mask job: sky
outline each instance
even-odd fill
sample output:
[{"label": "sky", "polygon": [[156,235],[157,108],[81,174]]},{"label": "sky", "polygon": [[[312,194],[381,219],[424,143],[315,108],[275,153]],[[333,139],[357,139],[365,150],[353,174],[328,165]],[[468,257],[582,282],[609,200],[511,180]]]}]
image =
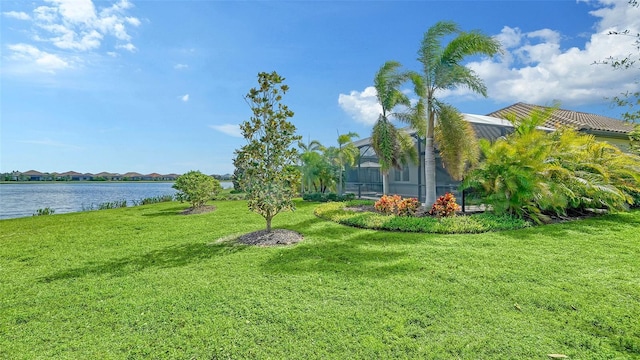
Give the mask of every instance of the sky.
[{"label": "sky", "polygon": [[237,126],[252,115],[244,97],[257,83],[257,73],[277,71],[291,88],[282,100],[295,114],[291,121],[305,141],[316,140],[327,146],[336,145],[338,134],[353,132],[368,138],[379,111],[372,82],[375,74],[386,60],[399,61],[405,70],[421,70],[416,54],[426,30],[440,20],[452,20],[465,31],[478,30],[501,41],[504,53],[493,58],[473,57],[464,62],[483,79],[488,89],[487,99],[461,89],[440,92],[437,96],[465,113],[483,115],[518,102],[548,106],[558,100],[563,108],[619,118],[622,109],[613,107],[609,99],[625,91],[639,90],[640,68],[617,72],[607,65],[593,64],[612,56],[638,54],[631,37],[607,35],[612,30],[640,31],[640,9],[629,6],[626,0],[466,1],[248,1],[127,0],[103,1],[79,0],[1,0],[0,5],[0,172],[36,170],[46,172],[184,173],[195,169],[210,174],[233,173],[234,150],[246,144]]}]

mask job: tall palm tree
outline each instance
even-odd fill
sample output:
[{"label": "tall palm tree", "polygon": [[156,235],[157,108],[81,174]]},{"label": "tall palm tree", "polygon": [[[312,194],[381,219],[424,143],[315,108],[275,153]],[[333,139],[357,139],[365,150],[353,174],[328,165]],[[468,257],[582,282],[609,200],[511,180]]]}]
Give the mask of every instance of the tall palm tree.
[{"label": "tall palm tree", "polygon": [[[391,168],[399,169],[410,160],[417,163],[417,153],[412,139],[407,133],[400,130],[391,122],[391,117],[410,124],[418,130],[417,124],[422,118],[413,115],[421,109],[419,105],[412,110],[409,97],[399,87],[409,78],[409,74],[398,71],[400,63],[393,61],[387,61],[376,74],[374,80],[374,86],[377,92],[377,98],[382,110],[372,131],[372,146],[378,158],[383,177],[383,195],[388,193],[388,173]],[[399,106],[407,110],[403,112],[393,112]]]},{"label": "tall palm tree", "polygon": [[350,132],[346,134],[339,134],[337,139],[338,145],[336,156],[337,164],[339,167],[339,179],[337,187],[337,191],[338,195],[342,195],[343,190],[342,186],[343,182],[343,174],[345,165],[353,166],[356,160],[359,155],[359,151],[357,147],[352,143],[353,139],[359,137],[358,133]]},{"label": "tall palm tree", "polygon": [[[486,97],[487,89],[483,82],[474,71],[460,64],[465,57],[476,55],[484,55],[493,56],[501,51],[500,43],[496,40],[477,31],[462,32],[454,22],[446,21],[441,21],[429,28],[425,34],[420,48],[418,60],[423,64],[422,73],[411,75],[412,80],[420,82],[415,88],[422,87],[416,92],[420,99],[419,103],[426,109],[425,166],[426,206],[430,206],[436,200],[436,191],[434,139],[438,126],[442,129],[448,129],[460,127],[471,127],[468,123],[460,120],[459,112],[454,108],[439,101],[435,97],[437,90],[453,89],[462,86]],[[443,159],[454,160],[462,163],[476,161],[478,152],[470,152],[461,146],[452,146],[447,149],[441,148],[441,151],[453,151],[455,154],[443,154]],[[466,129],[458,133],[460,137],[455,143],[469,147],[476,147],[475,138],[472,131]],[[448,36],[455,36],[446,46],[442,47],[442,39]],[[459,165],[444,163],[447,169],[460,169]],[[452,177],[460,178],[462,174],[453,172]],[[447,139],[449,143],[455,140]],[[439,138],[444,139],[444,135]]]},{"label": "tall palm tree", "polygon": [[307,189],[310,190],[311,189],[312,177],[310,170],[309,162],[311,157],[311,153],[320,153],[325,150],[324,146],[317,140],[307,141],[306,145],[303,141],[298,142],[298,146],[300,150],[300,155],[301,167],[303,179],[301,182],[302,186],[302,192],[304,195],[305,189],[304,187],[305,179],[308,185]]}]

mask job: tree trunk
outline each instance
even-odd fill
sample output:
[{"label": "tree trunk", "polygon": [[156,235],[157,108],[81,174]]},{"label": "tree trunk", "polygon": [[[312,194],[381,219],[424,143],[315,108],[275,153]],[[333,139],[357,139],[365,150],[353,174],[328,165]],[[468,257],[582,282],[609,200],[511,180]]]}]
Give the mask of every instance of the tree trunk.
[{"label": "tree trunk", "polygon": [[342,177],[343,175],[342,170],[341,168],[339,175],[339,180],[337,188],[337,195],[342,195]]},{"label": "tree trunk", "polygon": [[433,203],[435,203],[436,197],[436,167],[434,147],[433,137],[427,137],[425,140],[425,193],[426,197],[425,202],[425,208],[430,208]]},{"label": "tree trunk", "polygon": [[269,234],[271,231],[271,226],[272,216],[267,216],[266,218],[265,216],[266,224],[266,229]]},{"label": "tree trunk", "polygon": [[388,195],[389,176],[388,172],[384,173],[383,174],[382,178],[383,186],[383,195]]}]

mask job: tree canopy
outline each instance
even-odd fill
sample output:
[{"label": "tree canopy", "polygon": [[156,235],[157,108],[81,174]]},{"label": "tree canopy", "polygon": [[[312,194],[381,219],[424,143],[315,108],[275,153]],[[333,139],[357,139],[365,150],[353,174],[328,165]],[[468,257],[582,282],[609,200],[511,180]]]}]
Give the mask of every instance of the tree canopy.
[{"label": "tree canopy", "polygon": [[287,120],[295,115],[282,101],[282,97],[289,89],[283,78],[275,72],[270,73],[262,72],[258,74],[258,87],[250,89],[245,99],[252,111],[252,115],[249,120],[242,123],[240,127],[243,135],[247,142],[242,148],[236,151],[236,157],[234,161],[237,167],[243,169],[239,182],[242,189],[246,191],[249,209],[259,214],[265,218],[267,231],[271,231],[271,221],[279,212],[294,209],[292,199],[296,192],[300,179],[300,172],[297,167],[298,151],[292,146],[302,138],[295,134],[297,128]]}]

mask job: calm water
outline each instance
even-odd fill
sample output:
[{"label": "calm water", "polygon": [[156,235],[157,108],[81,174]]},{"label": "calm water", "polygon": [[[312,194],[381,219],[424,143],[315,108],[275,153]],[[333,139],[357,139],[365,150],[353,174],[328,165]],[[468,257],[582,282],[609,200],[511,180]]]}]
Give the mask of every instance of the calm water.
[{"label": "calm water", "polygon": [[[13,218],[31,216],[39,209],[48,207],[54,209],[56,214],[82,211],[84,209],[95,208],[102,203],[126,200],[130,207],[134,202],[147,198],[165,195],[174,195],[175,191],[172,187],[173,183],[121,183],[115,182],[101,183],[54,183],[0,184],[0,219]],[[232,187],[232,183],[220,182],[224,188]]]}]

